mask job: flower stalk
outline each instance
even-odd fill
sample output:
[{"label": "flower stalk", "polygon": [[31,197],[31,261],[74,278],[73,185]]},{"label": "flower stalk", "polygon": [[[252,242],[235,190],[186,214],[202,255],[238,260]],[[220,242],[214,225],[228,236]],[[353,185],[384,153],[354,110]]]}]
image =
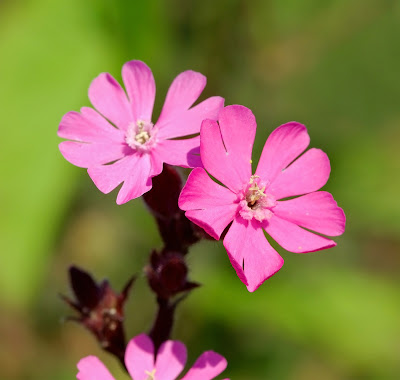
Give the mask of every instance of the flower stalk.
[{"label": "flower stalk", "polygon": [[175,315],[176,307],[180,301],[184,299],[189,292],[200,285],[188,280],[188,269],[185,258],[190,246],[194,244],[202,238],[199,228],[187,219],[182,210],[178,206],[178,200],[182,187],[182,181],[178,172],[169,165],[165,165],[162,173],[153,179],[153,188],[142,197],[150,211],[155,218],[164,244],[163,249],[159,251],[153,250],[150,255],[149,263],[145,268],[145,273],[150,287],[156,296],[158,308],[154,322],[149,334],[153,341],[156,353],[163,342],[167,341],[171,336]]}]

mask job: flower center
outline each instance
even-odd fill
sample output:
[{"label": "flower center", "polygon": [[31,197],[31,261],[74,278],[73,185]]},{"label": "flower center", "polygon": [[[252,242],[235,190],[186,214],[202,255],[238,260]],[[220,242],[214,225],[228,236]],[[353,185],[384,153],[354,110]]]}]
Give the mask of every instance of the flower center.
[{"label": "flower center", "polygon": [[156,369],[154,369],[150,372],[151,371],[145,371],[145,374],[149,376],[148,377],[146,380],[156,380],[155,375]]},{"label": "flower center", "polygon": [[254,209],[259,208],[260,203],[258,201],[263,198],[266,197],[265,190],[266,186],[261,187],[260,189],[258,182],[256,182],[256,178],[258,178],[258,176],[251,176],[249,183],[250,186],[248,188],[245,197],[247,204],[249,208]]},{"label": "flower center", "polygon": [[153,147],[156,141],[155,140],[156,130],[153,124],[149,121],[139,120],[135,123],[130,123],[128,127],[125,139],[126,143],[133,149],[140,151],[148,151],[152,147]]},{"label": "flower center", "polygon": [[250,220],[254,218],[259,221],[267,220],[271,218],[273,214],[272,210],[276,203],[275,198],[271,195],[265,192],[267,185],[266,183],[262,182],[260,178],[253,174],[250,178],[249,183],[244,186],[243,190],[242,199],[240,202],[240,208],[239,212],[241,216],[245,219]]}]

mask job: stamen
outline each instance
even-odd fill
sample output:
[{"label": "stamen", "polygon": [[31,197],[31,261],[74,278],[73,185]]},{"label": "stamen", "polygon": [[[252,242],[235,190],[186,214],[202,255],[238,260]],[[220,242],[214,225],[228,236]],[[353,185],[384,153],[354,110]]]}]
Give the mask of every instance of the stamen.
[{"label": "stamen", "polygon": [[256,180],[259,176],[254,175],[250,177],[249,184],[253,185],[247,189],[246,199],[248,204],[248,206],[252,208],[256,203],[258,200],[266,196],[266,194],[264,193],[266,186],[260,188]]},{"label": "stamen", "polygon": [[255,219],[261,222],[262,221],[271,218],[273,214],[272,210],[276,203],[275,199],[271,194],[266,193],[267,183],[261,181],[257,175],[252,175],[249,180],[249,183],[244,187],[243,192],[243,197],[240,203],[241,208],[239,212],[243,218],[248,220]]},{"label": "stamen", "polygon": [[150,138],[149,133],[145,131],[142,131],[135,136],[135,140],[141,144],[143,144]]},{"label": "stamen", "polygon": [[155,136],[156,134],[156,129],[152,123],[147,121],[139,120],[135,123],[129,124],[126,135],[125,139],[128,145],[133,149],[141,151],[148,151],[156,142]]},{"label": "stamen", "polygon": [[156,370],[157,369],[153,369],[150,373],[150,371],[145,371],[145,374],[149,376],[148,377],[146,380],[156,380],[155,376]]},{"label": "stamen", "polygon": [[138,120],[137,122],[137,126],[139,131],[143,130],[144,126],[145,126],[146,122],[142,120]]}]

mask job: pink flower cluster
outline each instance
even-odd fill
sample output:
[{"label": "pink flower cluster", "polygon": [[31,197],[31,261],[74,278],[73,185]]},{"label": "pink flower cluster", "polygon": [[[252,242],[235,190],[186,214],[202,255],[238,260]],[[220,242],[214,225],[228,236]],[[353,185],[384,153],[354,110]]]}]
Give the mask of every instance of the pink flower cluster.
[{"label": "pink flower cluster", "polygon": [[[81,113],[69,112],[62,119],[58,132],[59,136],[73,140],[60,143],[61,152],[67,160],[78,166],[86,167],[91,178],[102,192],[108,193],[123,182],[116,203],[121,204],[140,196],[151,189],[151,179],[162,171],[163,163],[185,167],[194,167],[180,196],[179,207],[186,212],[186,216],[213,237],[219,239],[223,231],[229,226],[224,242],[229,258],[239,277],[251,293],[283,266],[283,259],[271,246],[264,235],[264,231],[289,252],[304,253],[334,247],[336,242],[319,235],[337,236],[343,233],[345,226],[345,216],[329,192],[317,191],[327,182],[330,172],[329,158],[321,150],[313,148],[302,154],[309,145],[310,139],[305,126],[296,122],[287,123],[274,130],[266,142],[256,172],[252,174],[252,149],[256,132],[256,119],[249,109],[238,105],[223,107],[224,100],[220,97],[211,97],[190,109],[206,85],[206,77],[191,70],[181,73],[173,82],[169,90],[159,119],[154,125],[151,118],[155,95],[155,84],[151,70],[141,61],[130,61],[123,66],[122,75],[128,96],[113,77],[106,73],[99,75],[89,87],[89,99],[101,114],[90,108],[82,108]],[[221,182],[222,186],[211,180],[207,172]],[[200,132],[200,136],[181,139]]]},{"label": "pink flower cluster", "polygon": [[[306,152],[310,139],[305,126],[296,122],[287,123],[274,130],[267,140],[254,175],[252,168],[252,150],[257,127],[255,117],[248,108],[238,105],[224,107],[224,99],[215,95],[192,107],[206,85],[206,78],[199,73],[187,70],[176,77],[169,89],[159,119],[154,124],[152,115],[155,93],[155,83],[151,70],[141,61],[130,61],[123,66],[122,73],[126,93],[110,74],[104,73],[95,78],[89,89],[89,98],[95,109],[84,107],[80,112],[69,112],[62,118],[58,132],[59,136],[68,139],[60,144],[60,151],[66,159],[75,165],[87,168],[89,175],[101,192],[108,193],[121,184],[116,203],[121,204],[147,193],[152,187],[152,178],[162,173],[164,163],[177,166],[195,168],[191,173],[180,195],[179,205],[189,219],[218,241],[225,231],[223,242],[232,265],[249,291],[253,292],[267,279],[280,270],[284,261],[266,239],[264,232],[285,249],[297,253],[312,252],[336,246],[335,242],[324,236],[338,236],[345,231],[345,215],[330,193],[318,190],[326,184],[330,174],[330,163],[326,153],[313,147]],[[126,366],[133,380],[175,380],[183,369],[186,361],[186,347],[178,341],[165,341],[155,358],[153,344],[149,337],[143,334],[131,339],[125,354]],[[226,368],[226,359],[209,350],[199,358],[182,380],[208,380],[218,375]],[[96,357],[90,356],[79,361],[78,380],[114,380],[108,370]]]},{"label": "pink flower cluster", "polygon": [[[130,375],[133,380],[175,380],[182,371],[185,365],[187,357],[187,353],[185,345],[178,341],[167,341],[163,343],[155,357],[153,344],[150,338],[145,334],[141,334],[130,341],[127,347],[125,355],[125,365]],[[192,367],[181,380],[209,380],[213,379],[225,370],[227,363],[225,358],[218,354],[212,351],[207,351],[200,356]],[[77,375],[77,380],[114,380],[114,378],[100,360],[94,356],[89,356],[80,360],[78,364],[79,373]]]}]

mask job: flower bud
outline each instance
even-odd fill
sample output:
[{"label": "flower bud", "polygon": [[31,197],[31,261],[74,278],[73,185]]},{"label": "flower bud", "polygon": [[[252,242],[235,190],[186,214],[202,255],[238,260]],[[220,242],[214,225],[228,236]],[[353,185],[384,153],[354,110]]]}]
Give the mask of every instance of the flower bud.
[{"label": "flower bud", "polygon": [[92,332],[102,347],[102,348],[123,360],[126,345],[123,322],[124,322],[124,312],[123,308],[134,279],[133,277],[126,284],[122,292],[118,294],[114,292],[107,280],[104,280],[98,284],[89,273],[73,266],[69,270],[70,284],[76,300],[74,300],[62,295],[63,300],[80,314],[76,317],[70,317],[67,319],[76,321]]},{"label": "flower bud", "polygon": [[188,281],[187,277],[188,273],[188,269],[183,256],[180,252],[163,250],[160,254],[156,251],[151,252],[150,263],[145,269],[146,274],[150,286],[157,296],[164,299],[168,299],[181,292],[188,291],[200,285],[199,284]]}]

